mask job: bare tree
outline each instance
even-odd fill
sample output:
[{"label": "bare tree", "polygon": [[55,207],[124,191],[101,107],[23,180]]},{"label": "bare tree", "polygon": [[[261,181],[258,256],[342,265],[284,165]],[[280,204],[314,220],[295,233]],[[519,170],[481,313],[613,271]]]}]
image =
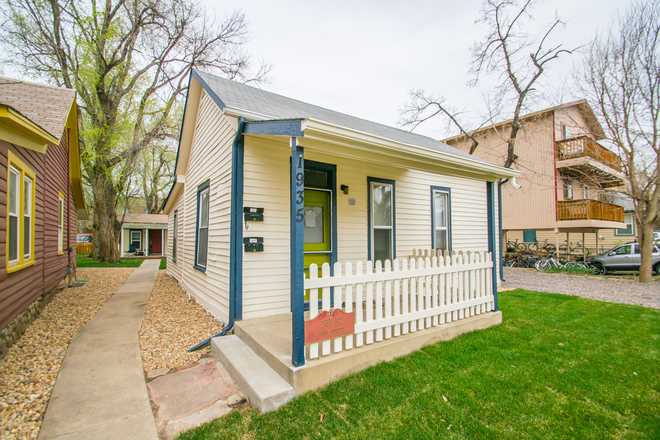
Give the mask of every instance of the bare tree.
[{"label": "bare tree", "polygon": [[[561,44],[548,46],[548,41],[552,33],[564,24],[556,18],[539,37],[532,37],[525,30],[525,21],[531,19],[530,11],[534,4],[534,0],[528,0],[521,6],[514,0],[486,0],[482,7],[482,14],[476,23],[483,23],[489,28],[485,40],[475,43],[472,49],[472,59],[470,71],[472,78],[468,85],[477,86],[485,74],[498,74],[499,81],[492,94],[488,98],[488,115],[482,124],[493,123],[502,113],[504,108],[511,108],[512,120],[508,134],[504,139],[508,146],[503,166],[509,168],[515,163],[518,157],[515,151],[516,138],[521,127],[520,116],[525,107],[526,101],[535,91],[535,85],[550,63],[564,53],[571,54],[572,50],[563,49]],[[410,91],[411,101],[401,110],[402,118],[401,123],[414,129],[419,124],[437,115],[446,117],[464,134],[473,142],[469,153],[474,154],[478,145],[475,135],[476,129],[468,132],[459,121],[455,110],[446,105],[444,97],[419,90]]]},{"label": "bare tree", "polygon": [[176,158],[176,152],[168,144],[160,144],[149,150],[145,150],[141,154],[137,168],[141,187],[141,192],[144,198],[147,213],[154,214],[160,210],[162,201],[166,190],[172,185],[172,179]]},{"label": "bare tree", "polygon": [[254,76],[249,77],[249,57],[240,50],[248,34],[244,14],[236,12],[219,21],[192,0],[109,0],[102,2],[95,0],[26,0],[20,1],[0,0],[3,23],[1,34],[5,43],[5,62],[10,62],[32,75],[48,79],[52,84],[77,89],[82,117],[81,156],[84,173],[93,195],[94,246],[91,255],[103,261],[116,262],[119,258],[118,242],[119,226],[116,216],[117,199],[124,191],[131,168],[120,164],[132,164],[139,152],[176,135],[179,126],[176,116],[192,68],[219,70],[227,77],[247,80],[262,78],[269,68],[263,66]]},{"label": "bare tree", "polygon": [[[660,187],[660,144],[660,4],[652,1],[647,2],[637,1],[613,23],[608,33],[598,35],[589,46],[578,75],[582,93],[597,105],[597,113],[603,123],[609,139],[613,142],[624,162],[624,173],[628,180],[625,191],[634,204],[638,240],[641,248],[640,282],[650,282],[652,277],[653,228],[659,217]],[[654,269],[660,273],[660,263]]]}]

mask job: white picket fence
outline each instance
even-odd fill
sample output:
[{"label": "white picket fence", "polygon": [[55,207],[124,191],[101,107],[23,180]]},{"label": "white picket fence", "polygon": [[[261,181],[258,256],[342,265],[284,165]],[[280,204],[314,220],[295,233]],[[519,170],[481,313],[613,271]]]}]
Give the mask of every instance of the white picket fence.
[{"label": "white picket fence", "polygon": [[320,310],[331,310],[331,304],[349,313],[355,312],[355,334],[308,345],[308,358],[313,359],[331,354],[373,343],[491,311],[493,307],[492,271],[493,262],[489,252],[461,252],[436,256],[434,251],[416,251],[410,259],[386,261],[384,267],[379,260],[374,267],[372,261],[342,264],[335,263],[332,277],[329,263],[322,264],[321,278],[318,278],[318,265],[312,264],[309,270],[310,277],[305,279],[304,288],[310,292],[309,319],[316,317]]}]

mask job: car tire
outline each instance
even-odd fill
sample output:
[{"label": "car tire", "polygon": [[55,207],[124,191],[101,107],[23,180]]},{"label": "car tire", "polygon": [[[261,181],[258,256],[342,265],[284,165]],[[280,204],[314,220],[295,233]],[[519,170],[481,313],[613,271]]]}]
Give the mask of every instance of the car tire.
[{"label": "car tire", "polygon": [[606,270],[604,266],[602,264],[598,263],[592,263],[591,265],[596,271],[599,275],[604,275],[606,274]]},{"label": "car tire", "polygon": [[656,275],[660,275],[660,262],[655,264],[654,268],[653,268]]}]

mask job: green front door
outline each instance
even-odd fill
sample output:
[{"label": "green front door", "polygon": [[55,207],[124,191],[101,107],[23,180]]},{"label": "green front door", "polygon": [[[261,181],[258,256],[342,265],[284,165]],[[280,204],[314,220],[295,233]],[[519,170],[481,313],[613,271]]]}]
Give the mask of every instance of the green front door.
[{"label": "green front door", "polygon": [[[321,277],[321,266],[325,263],[330,263],[330,259],[332,250],[331,245],[331,202],[331,191],[323,190],[305,189],[304,194],[304,269],[306,277],[309,277],[309,268],[311,264],[315,264],[319,267],[318,276]],[[309,301],[309,292],[305,291],[305,301]]]}]

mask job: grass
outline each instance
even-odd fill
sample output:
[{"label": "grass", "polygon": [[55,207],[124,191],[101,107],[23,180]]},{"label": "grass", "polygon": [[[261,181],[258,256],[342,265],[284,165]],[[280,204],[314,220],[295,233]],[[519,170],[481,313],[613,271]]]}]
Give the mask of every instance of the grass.
[{"label": "grass", "polygon": [[571,296],[515,290],[499,294],[504,321],[500,326],[463,335],[453,340],[426,347],[420,351],[346,377],[322,389],[304,394],[276,411],[262,415],[253,409],[241,409],[182,434],[178,439],[279,439],[302,438],[374,439],[389,438],[422,439],[430,438],[473,439],[609,439],[660,439],[660,310],[595,301]]},{"label": "grass", "polygon": [[[120,263],[102,263],[97,260],[92,259],[88,254],[77,254],[76,261],[77,268],[99,268],[124,267],[131,268],[140,266],[144,260],[144,258],[124,258],[120,260]],[[166,268],[166,259],[162,258],[160,261],[159,270],[162,270]]]},{"label": "grass", "polygon": [[544,272],[553,273],[563,273],[571,275],[597,275],[598,273],[594,268],[590,267],[585,267],[574,265],[567,265],[569,266],[558,267],[554,267],[549,270]]}]

